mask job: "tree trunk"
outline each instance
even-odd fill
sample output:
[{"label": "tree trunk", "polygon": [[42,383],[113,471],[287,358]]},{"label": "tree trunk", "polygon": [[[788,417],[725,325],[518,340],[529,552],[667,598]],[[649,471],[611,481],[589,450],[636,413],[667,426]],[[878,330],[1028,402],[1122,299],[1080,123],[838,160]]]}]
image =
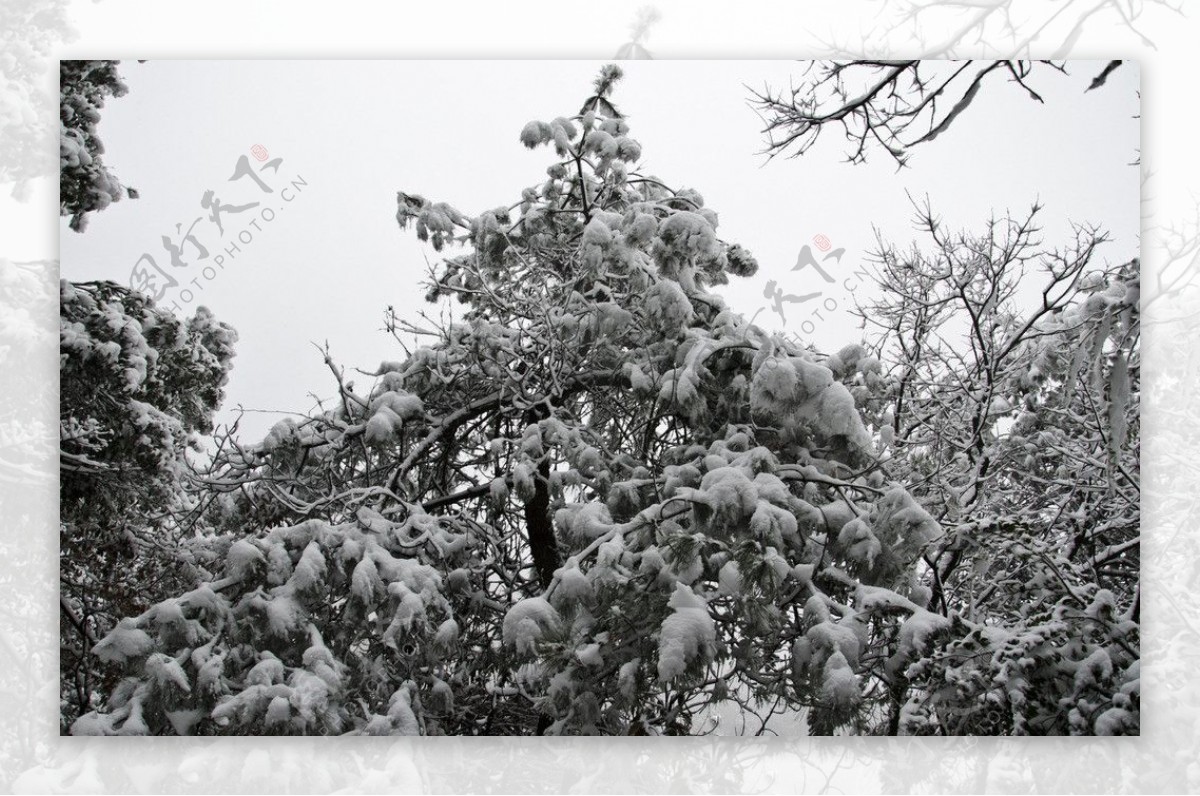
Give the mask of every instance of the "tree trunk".
[{"label": "tree trunk", "polygon": [[549,512],[550,496],[549,478],[550,474],[550,466],[548,461],[543,460],[539,465],[535,479],[536,486],[534,495],[524,506],[527,534],[534,564],[542,590],[548,588],[559,563],[557,547],[552,520]]}]

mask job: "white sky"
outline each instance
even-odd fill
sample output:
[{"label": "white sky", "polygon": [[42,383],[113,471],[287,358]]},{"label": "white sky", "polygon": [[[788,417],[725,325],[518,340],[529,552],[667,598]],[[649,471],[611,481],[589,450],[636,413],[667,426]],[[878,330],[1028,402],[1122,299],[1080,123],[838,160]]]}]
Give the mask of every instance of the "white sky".
[{"label": "white sky", "polygon": [[[199,270],[233,240],[251,214],[224,216],[225,244],[207,217],[193,228],[211,257],[175,274],[205,285],[189,307],[204,303],[241,335],[222,420],[231,421],[237,408],[307,412],[315,395],[332,396],[333,383],[312,342],[328,342],[339,364],[369,370],[404,353],[382,329],[384,308],[390,304],[405,318],[433,308],[422,301],[426,260],[437,256],[395,224],[395,191],[418,193],[472,213],[516,201],[522,188],[541,181],[554,153],[523,148],[516,137],[526,121],[573,114],[586,96],[601,61],[126,61],[121,66],[131,92],[106,107],[100,129],[109,166],[142,196],[92,216],[86,233],[60,232],[63,278],[128,280],[131,267],[146,252],[170,270],[160,239],[203,214],[200,197],[211,188],[226,205],[260,201],[277,213],[210,281]],[[913,239],[907,192],[929,196],[951,225],[978,227],[993,210],[1021,212],[1039,198],[1047,243],[1065,244],[1067,219],[1103,225],[1113,237],[1100,256],[1117,263],[1138,254],[1139,173],[1131,164],[1139,146],[1137,66],[1127,62],[1100,91],[1082,91],[1102,64],[1076,61],[1067,76],[1047,74],[1036,84],[1046,104],[1033,103],[1011,85],[995,85],[936,142],[914,149],[910,167],[898,174],[891,160],[877,151],[864,167],[844,164],[845,141],[831,129],[805,158],[764,163],[760,121],[747,104],[748,86],[782,85],[802,67],[785,61],[623,61],[626,76],[614,95],[645,155],[641,170],[700,191],[720,216],[719,235],[748,247],[760,261],[760,273],[721,289],[732,305],[767,328],[783,328],[762,294],[770,278],[793,294],[818,290],[812,270],[790,273],[801,247],[820,233],[848,251],[837,270],[848,275],[874,243],[873,224],[898,243]],[[264,174],[277,193],[265,197],[250,181],[227,182],[237,160],[258,143],[283,160],[277,175]],[[858,338],[854,324],[843,315],[816,328],[812,340],[826,350]],[[279,415],[250,414],[241,427],[251,438],[263,434]],[[795,331],[813,303],[788,307],[789,329]],[[285,204],[278,190],[296,176],[308,182]],[[844,290],[826,294],[847,306]],[[173,289],[163,303],[180,300]]]}]

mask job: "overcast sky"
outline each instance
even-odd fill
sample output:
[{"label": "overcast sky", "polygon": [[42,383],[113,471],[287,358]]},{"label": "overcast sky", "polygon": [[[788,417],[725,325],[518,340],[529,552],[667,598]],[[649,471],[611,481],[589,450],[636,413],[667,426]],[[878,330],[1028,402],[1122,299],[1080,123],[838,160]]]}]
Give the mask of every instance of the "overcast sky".
[{"label": "overcast sky", "polygon": [[[162,301],[192,310],[203,303],[241,334],[221,421],[232,421],[237,409],[304,412],[335,390],[314,343],[328,343],[340,365],[367,370],[404,354],[382,327],[387,305],[406,317],[437,308],[423,303],[421,281],[437,255],[395,224],[397,189],[448,202],[470,214],[516,201],[522,188],[541,181],[554,153],[522,148],[517,136],[526,121],[576,113],[601,62],[588,61],[125,61],[122,66],[130,94],[109,102],[100,127],[109,166],[142,196],[94,215],[83,235],[61,228],[62,277],[129,282],[131,270],[146,253],[181,282]],[[1137,255],[1139,226],[1138,121],[1138,67],[1127,62],[1100,91],[1083,92],[1102,64],[1075,61],[1068,76],[1045,74],[1037,85],[1046,102],[1035,104],[1013,86],[997,85],[935,142],[914,150],[910,167],[898,173],[891,159],[876,153],[865,166],[845,164],[845,142],[832,131],[803,159],[765,161],[760,121],[748,104],[748,86],[777,85],[800,73],[800,64],[778,61],[636,61],[622,63],[627,74],[614,95],[644,153],[642,171],[699,191],[720,215],[720,237],[749,247],[761,264],[760,274],[720,289],[733,306],[766,328],[799,332],[814,304],[790,305],[786,328],[762,294],[772,278],[789,294],[820,290],[813,271],[791,272],[801,248],[820,233],[847,251],[838,268],[846,277],[864,262],[877,226],[888,239],[906,243],[914,237],[907,193],[929,197],[951,225],[977,227],[993,212],[1021,212],[1040,199],[1047,244],[1066,244],[1067,220],[1100,224],[1113,236],[1100,257],[1115,263]],[[812,331],[813,342],[827,350],[858,339],[859,331],[844,311],[852,299],[841,284],[825,293],[840,309]],[[161,238],[180,243],[189,228],[210,257],[183,242],[180,253],[188,268],[173,269]],[[200,203],[210,189],[223,205],[246,209],[222,213],[223,236]],[[260,436],[280,415],[255,412],[241,426],[250,437]],[[269,193],[248,176],[230,181],[242,156]]]}]

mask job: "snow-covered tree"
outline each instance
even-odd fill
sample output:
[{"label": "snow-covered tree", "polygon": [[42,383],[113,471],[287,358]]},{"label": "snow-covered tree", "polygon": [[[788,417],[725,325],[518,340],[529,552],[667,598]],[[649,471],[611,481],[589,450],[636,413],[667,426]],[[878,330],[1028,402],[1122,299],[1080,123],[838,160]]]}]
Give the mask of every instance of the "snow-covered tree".
[{"label": "snow-covered tree", "polygon": [[884,388],[867,403],[890,453],[884,471],[904,482],[947,532],[927,558],[933,608],[954,621],[925,658],[903,674],[911,684],[900,729],[907,731],[985,734],[1130,733],[1139,727],[1140,339],[1138,260],[1110,267],[1095,262],[1105,235],[1091,228],[1077,228],[1075,240],[1059,251],[1044,247],[1035,223],[1039,207],[1023,218],[992,219],[981,233],[949,233],[927,204],[918,207],[918,223],[929,249],[900,250],[882,242],[877,257],[881,296],[860,311],[865,321],[880,330],[876,353],[889,365]]},{"label": "snow-covered tree", "polygon": [[202,509],[181,492],[188,469],[184,454],[197,435],[210,433],[232,358],[236,334],[201,307],[191,319],[180,319],[137,292],[109,282],[74,283],[63,281],[60,287],[60,524],[61,665],[65,721],[90,707],[94,692],[105,688],[104,678],[90,657],[92,646],[123,616],[141,611],[178,588],[187,568],[178,542]]},{"label": "snow-covered tree", "polygon": [[119,61],[95,61],[63,60],[60,64],[60,216],[70,216],[70,228],[79,232],[85,228],[88,214],[105,208],[126,196],[136,199],[137,191],[124,186],[103,162],[104,147],[97,130],[101,111],[107,98],[124,96],[128,90],[117,69]]},{"label": "snow-covered tree", "polygon": [[526,124],[520,142],[553,153],[545,178],[513,202],[472,216],[415,194],[399,194],[398,222],[449,255],[432,272],[430,298],[456,297],[463,307],[459,320],[436,326],[395,320],[395,328],[429,337],[402,361],[383,363],[369,392],[356,392],[333,362],[339,400],[309,417],[283,421],[257,446],[225,440],[207,482],[221,497],[224,566],[213,578],[120,623],[95,649],[127,675],[100,708],[73,725],[76,733],[683,733],[709,730],[714,708],[729,700],[762,715],[807,707],[814,732],[878,730],[892,675],[946,619],[929,610],[918,570],[923,552],[943,535],[939,525],[902,487],[883,478],[853,397],[880,379],[880,363],[866,355],[831,366],[813,351],[765,333],[729,310],[710,288],[757,269],[748,251],[717,236],[718,217],[695,189],[675,188],[635,168],[642,152],[611,98],[620,71],[607,66],[580,114]]}]

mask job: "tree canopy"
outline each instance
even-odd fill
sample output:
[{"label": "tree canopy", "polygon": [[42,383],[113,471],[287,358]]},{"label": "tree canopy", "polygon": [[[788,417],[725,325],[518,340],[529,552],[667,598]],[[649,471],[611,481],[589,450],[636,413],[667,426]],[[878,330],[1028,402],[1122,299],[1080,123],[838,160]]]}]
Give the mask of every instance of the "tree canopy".
[{"label": "tree canopy", "polygon": [[60,64],[60,216],[70,216],[70,228],[81,232],[86,226],[89,213],[105,209],[112,203],[126,197],[137,198],[137,191],[122,184],[103,162],[104,146],[97,129],[101,111],[108,97],[122,97],[128,90],[117,69],[119,61],[62,60]]},{"label": "tree canopy", "polygon": [[95,643],[124,616],[140,612],[187,582],[186,551],[182,546],[204,507],[183,491],[189,468],[185,456],[200,435],[212,433],[212,416],[221,401],[237,336],[202,307],[192,319],[181,319],[155,305],[148,297],[110,282],[64,283],[60,291],[60,592],[62,622],[60,651],[65,721],[90,708],[92,695],[106,677],[90,656]]},{"label": "tree canopy", "polygon": [[921,683],[903,718],[907,732],[931,730],[963,734],[1135,733],[1138,726],[1140,575],[1140,262],[1103,266],[1095,253],[1107,237],[1094,228],[1080,226],[1069,245],[1056,250],[1041,244],[1037,205],[1027,215],[991,219],[981,232],[950,233],[927,204],[917,205],[917,223],[926,246],[904,251],[881,240],[875,256],[882,297],[859,309],[865,324],[878,330],[874,344],[888,366],[886,391],[868,407],[891,451],[885,469],[931,509],[948,536],[925,557],[934,608],[963,624],[904,675]]},{"label": "tree canopy", "polygon": [[[905,258],[884,249],[879,256],[893,296],[872,313],[887,333],[876,343],[824,353],[746,322],[712,288],[758,269],[748,250],[719,236],[719,217],[695,188],[675,187],[638,169],[641,151],[612,93],[622,73],[609,65],[577,114],[527,123],[518,140],[549,155],[545,176],[509,201],[474,216],[414,193],[398,193],[397,222],[445,255],[430,273],[429,300],[456,299],[460,311],[446,323],[393,318],[390,327],[423,342],[376,369],[371,387],[359,393],[327,354],[338,399],[307,416],[282,421],[257,445],[219,434],[212,462],[188,476],[208,530],[191,586],[121,620],[93,649],[117,682],[71,729],[76,734],[685,734],[713,731],[728,706],[753,719],[745,731],[768,732],[777,714],[800,715],[811,733],[1136,731],[1136,529],[1136,271],[1096,271],[1086,241],[1059,261],[1040,251],[1019,224],[951,241],[934,225],[935,254]],[[1013,270],[1037,256],[1049,263],[1045,310],[1020,316]],[[965,316],[968,353],[939,344]]]}]

